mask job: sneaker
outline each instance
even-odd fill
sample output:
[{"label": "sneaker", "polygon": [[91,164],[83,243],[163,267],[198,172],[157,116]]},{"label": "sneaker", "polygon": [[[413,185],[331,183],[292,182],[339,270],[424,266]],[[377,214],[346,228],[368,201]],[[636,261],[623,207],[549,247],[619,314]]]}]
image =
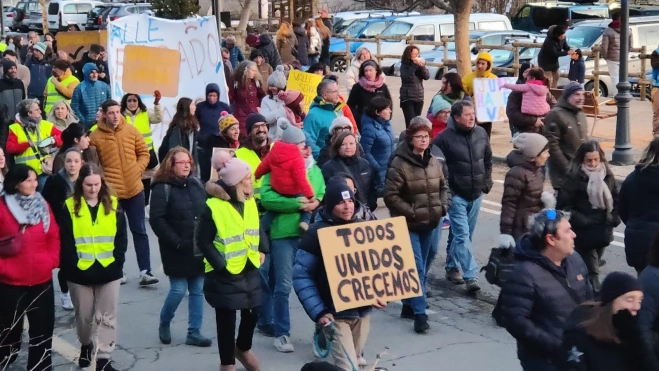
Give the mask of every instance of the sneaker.
[{"label": "sneaker", "polygon": [[471,294],[481,290],[481,288],[478,284],[478,280],[476,279],[468,279],[470,280],[466,280],[466,285],[467,293],[469,293]]},{"label": "sneaker", "polygon": [[200,347],[210,347],[212,344],[212,340],[204,337],[205,336],[202,336],[199,330],[193,330],[195,331],[190,331],[188,332],[185,344]]},{"label": "sneaker", "polygon": [[358,366],[361,368],[368,366],[368,364],[364,357],[362,356],[361,355],[358,359]]},{"label": "sneaker", "polygon": [[309,224],[305,222],[301,222],[300,221],[299,226],[300,231],[305,232],[308,230],[309,226]]},{"label": "sneaker", "polygon": [[256,331],[264,336],[269,337],[274,337],[274,332],[272,328],[272,325],[257,325],[256,330]]},{"label": "sneaker", "polygon": [[61,293],[60,296],[62,304],[63,309],[68,310],[72,310],[75,308],[74,307],[71,300],[70,293],[68,292],[66,293]]},{"label": "sneaker", "polygon": [[79,367],[84,368],[88,367],[91,365],[91,361],[93,356],[93,342],[92,344],[86,345],[82,345],[80,349],[80,355],[78,361],[78,363]]},{"label": "sneaker", "polygon": [[110,360],[108,359],[97,359],[96,364],[96,371],[118,371],[112,365]]},{"label": "sneaker", "polygon": [[127,283],[127,277],[125,271],[122,271],[122,278],[120,280],[120,284],[123,285]]},{"label": "sneaker", "polygon": [[285,353],[289,353],[294,351],[294,347],[290,341],[289,337],[285,335],[279,337],[274,340],[274,345],[276,349],[280,352]]},{"label": "sneaker", "polygon": [[455,284],[464,284],[465,282],[459,270],[457,269],[450,269],[446,271],[446,276],[445,276],[447,280],[454,283]]},{"label": "sneaker", "polygon": [[155,277],[154,277],[150,271],[146,271],[140,274],[141,278],[139,285],[142,286],[147,286],[156,284],[160,281]]},{"label": "sneaker", "polygon": [[443,219],[442,224],[442,229],[445,230],[450,228],[450,221],[447,219]]},{"label": "sneaker", "polygon": [[168,322],[161,322],[159,326],[159,331],[158,329],[159,337],[161,343],[166,344],[170,344],[171,342],[171,336],[170,323]]},{"label": "sneaker", "polygon": [[428,329],[429,331],[430,326],[428,322],[428,316],[425,314],[414,315],[414,330],[415,332],[420,334],[425,333]]},{"label": "sneaker", "polygon": [[409,305],[403,304],[401,311],[400,317],[404,319],[414,319],[414,313],[413,308]]}]

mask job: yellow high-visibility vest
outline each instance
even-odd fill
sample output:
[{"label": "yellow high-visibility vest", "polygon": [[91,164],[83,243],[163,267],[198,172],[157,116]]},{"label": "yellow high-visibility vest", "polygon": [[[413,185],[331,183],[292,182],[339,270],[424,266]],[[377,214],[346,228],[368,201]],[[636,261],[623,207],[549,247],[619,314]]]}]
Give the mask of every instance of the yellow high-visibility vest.
[{"label": "yellow high-visibility vest", "polygon": [[[54,145],[53,147],[48,155],[42,155],[39,157],[30,145],[23,153],[14,156],[15,162],[17,164],[26,164],[34,169],[37,175],[41,175],[42,172],[39,158],[43,159],[50,156],[59,150]],[[40,138],[43,140],[51,137],[52,128],[55,125],[43,119],[39,125],[39,136],[35,133],[30,133],[30,138],[35,147]],[[15,123],[9,126],[9,129],[17,138],[18,143],[28,143],[28,139],[24,130],[19,123]]]},{"label": "yellow high-visibility vest", "polygon": [[[244,203],[244,217],[240,215],[236,209],[227,201],[216,198],[209,198],[206,203],[211,210],[213,220],[217,230],[217,234],[213,242],[214,246],[224,258],[226,263],[226,268],[228,272],[235,275],[241,273],[245,267],[248,259],[257,269],[260,265],[259,240],[259,216],[255,200],[251,198]],[[204,259],[206,273],[213,271],[214,269],[206,259]]]},{"label": "yellow high-visibility vest", "polygon": [[253,186],[254,192],[254,196],[256,199],[260,199],[260,189],[262,182],[262,178],[256,180],[254,176],[256,170],[260,164],[261,160],[257,154],[251,149],[245,147],[241,147],[235,151],[236,157],[246,162],[250,165],[252,173]]},{"label": "yellow high-visibility vest", "polygon": [[130,115],[126,115],[125,118],[128,124],[135,126],[142,135],[149,150],[154,150],[152,134],[149,120],[147,111],[139,112],[135,117],[134,123]]},{"label": "yellow high-visibility vest", "polygon": [[[46,102],[44,108],[45,113],[48,114],[58,102],[66,100],[70,105],[71,99],[65,97],[56,89],[55,85],[51,82],[51,78],[49,78],[46,86],[47,90]],[[67,86],[73,82],[80,81],[74,76],[72,75],[61,81],[61,85]]]},{"label": "yellow high-visibility vest", "polygon": [[[88,269],[97,261],[105,268],[115,261],[114,254],[114,242],[117,231],[117,216],[114,210],[106,215],[104,206],[100,202],[96,220],[92,221],[90,210],[85,200],[82,198],[79,212],[77,217],[74,211],[74,201],[71,196],[65,202],[72,219],[73,231],[78,259],[77,267],[83,271]],[[113,210],[117,209],[118,203],[117,197],[112,196],[112,206]]]}]

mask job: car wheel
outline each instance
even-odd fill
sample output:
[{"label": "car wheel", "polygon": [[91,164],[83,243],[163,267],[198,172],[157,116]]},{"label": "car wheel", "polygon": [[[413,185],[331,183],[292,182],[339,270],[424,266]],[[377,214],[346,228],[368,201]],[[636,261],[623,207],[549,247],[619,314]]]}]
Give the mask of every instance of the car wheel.
[{"label": "car wheel", "polygon": [[345,58],[341,56],[337,56],[332,59],[330,63],[331,68],[330,68],[332,72],[339,72],[341,73],[346,71],[347,69],[347,64]]},{"label": "car wheel", "polygon": [[[608,97],[608,90],[606,86],[606,85],[601,82],[599,84],[599,89],[598,96],[603,97]],[[593,91],[594,89],[594,82],[590,81],[584,85],[584,90],[589,91]]]}]

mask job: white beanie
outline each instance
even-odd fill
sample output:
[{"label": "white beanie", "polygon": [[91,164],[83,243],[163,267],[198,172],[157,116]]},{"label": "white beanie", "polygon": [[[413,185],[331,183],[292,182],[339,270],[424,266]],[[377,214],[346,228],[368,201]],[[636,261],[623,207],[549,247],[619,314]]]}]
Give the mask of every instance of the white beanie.
[{"label": "white beanie", "polygon": [[349,126],[352,132],[352,123],[347,117],[343,116],[339,116],[333,120],[330,126],[329,131],[329,135],[331,136],[335,134],[335,132],[336,128],[344,126]]}]

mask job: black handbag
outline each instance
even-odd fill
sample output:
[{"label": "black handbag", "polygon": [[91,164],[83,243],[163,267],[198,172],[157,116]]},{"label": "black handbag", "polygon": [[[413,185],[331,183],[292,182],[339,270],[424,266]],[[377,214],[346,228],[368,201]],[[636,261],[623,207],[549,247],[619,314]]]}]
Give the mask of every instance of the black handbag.
[{"label": "black handbag", "polygon": [[488,283],[501,287],[511,277],[516,261],[512,249],[506,248],[500,248],[492,248],[487,265],[481,268],[481,272],[485,270],[485,276]]}]

